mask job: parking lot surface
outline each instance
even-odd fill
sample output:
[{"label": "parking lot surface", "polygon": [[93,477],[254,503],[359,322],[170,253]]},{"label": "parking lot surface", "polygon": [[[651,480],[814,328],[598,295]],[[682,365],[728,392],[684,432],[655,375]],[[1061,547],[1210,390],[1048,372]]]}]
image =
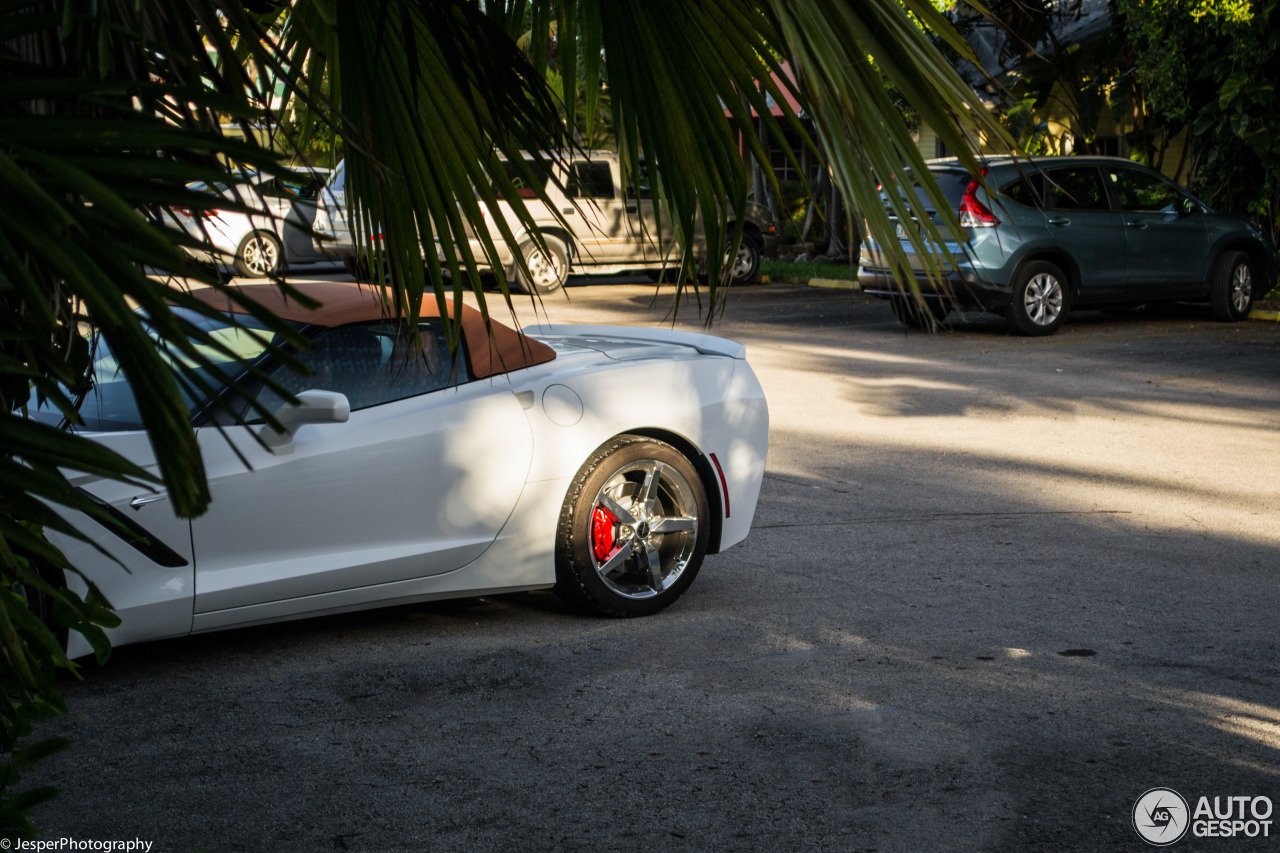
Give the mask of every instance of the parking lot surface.
[{"label": "parking lot surface", "polygon": [[[36,811],[47,838],[147,838],[160,850],[1114,851],[1147,849],[1132,825],[1133,805],[1148,788],[1169,787],[1186,798],[1280,797],[1280,681],[1276,629],[1280,603],[1280,323],[1214,324],[1203,306],[1173,306],[1119,318],[1081,311],[1053,338],[1011,338],[999,318],[968,316],[941,334],[904,333],[885,306],[855,292],[772,285],[734,289],[712,331],[744,342],[771,404],[769,464],[754,529],[746,543],[707,560],[693,589],[660,616],[630,622],[581,617],[545,593],[419,605],[123,648],[64,687],[72,713],[44,728],[75,743],[26,778],[62,788],[62,797]],[[553,322],[671,323],[672,289],[616,283],[576,285],[542,303]],[[1280,851],[1280,813],[1265,837],[1185,837],[1177,851]],[[686,295],[675,322],[699,328],[697,304]],[[535,315],[526,296],[517,311],[526,323]]]}]

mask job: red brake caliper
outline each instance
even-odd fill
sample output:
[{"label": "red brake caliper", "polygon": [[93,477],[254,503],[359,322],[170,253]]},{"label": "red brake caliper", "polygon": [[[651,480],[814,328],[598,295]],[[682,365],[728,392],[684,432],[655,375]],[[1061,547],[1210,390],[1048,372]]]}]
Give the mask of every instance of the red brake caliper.
[{"label": "red brake caliper", "polygon": [[594,509],[592,520],[592,547],[595,558],[598,562],[604,562],[613,551],[615,542],[614,531],[617,521],[616,517],[605,508],[598,506]]}]

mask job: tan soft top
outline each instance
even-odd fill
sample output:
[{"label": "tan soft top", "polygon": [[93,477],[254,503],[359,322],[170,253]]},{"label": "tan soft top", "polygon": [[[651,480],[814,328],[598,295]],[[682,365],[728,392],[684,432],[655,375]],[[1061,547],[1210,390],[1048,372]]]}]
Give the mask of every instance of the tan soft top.
[{"label": "tan soft top", "polygon": [[[328,327],[386,319],[393,310],[383,299],[381,288],[348,282],[315,281],[291,284],[297,291],[321,303],[319,307],[310,309],[285,296],[277,286],[270,283],[231,285],[226,289],[257,303],[283,319],[298,323]],[[551,361],[556,355],[552,348],[495,321],[490,321],[487,329],[484,317],[475,309],[463,304],[458,315],[473,378],[484,378]],[[244,308],[231,300],[220,290],[210,288],[192,291],[190,295],[210,306],[233,313],[247,313]],[[420,307],[420,318],[437,318],[442,315],[433,294],[425,294]],[[453,319],[455,310],[450,302],[444,316]]]}]

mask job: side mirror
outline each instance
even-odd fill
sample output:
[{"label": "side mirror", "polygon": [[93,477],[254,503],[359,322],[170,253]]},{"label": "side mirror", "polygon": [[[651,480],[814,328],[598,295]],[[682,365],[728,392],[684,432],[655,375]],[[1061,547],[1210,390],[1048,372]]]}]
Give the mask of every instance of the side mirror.
[{"label": "side mirror", "polygon": [[261,432],[260,437],[269,447],[278,447],[289,443],[297,429],[304,424],[317,423],[345,423],[350,417],[350,405],[346,396],[341,393],[317,390],[307,390],[297,394],[298,404],[284,404],[274,414],[286,431],[280,432],[268,427]]}]

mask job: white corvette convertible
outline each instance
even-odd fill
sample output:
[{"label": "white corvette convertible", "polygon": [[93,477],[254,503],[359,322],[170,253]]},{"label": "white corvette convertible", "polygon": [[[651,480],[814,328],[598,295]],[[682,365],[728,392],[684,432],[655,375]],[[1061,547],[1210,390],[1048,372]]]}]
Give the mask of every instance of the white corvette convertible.
[{"label": "white corvette convertible", "polygon": [[[424,354],[411,353],[370,289],[330,282],[300,286],[323,307],[305,311],[269,285],[243,285],[242,292],[297,325],[313,344],[301,357],[314,373],[303,378],[277,366],[272,374],[302,401],[291,406],[265,387],[256,396],[287,428],[283,434],[259,425],[233,426],[222,409],[194,399],[191,406],[213,498],[208,513],[191,521],[174,516],[163,493],[84,475],[75,484],[108,508],[129,533],[80,517],[79,523],[115,560],[78,541],[57,539],[71,561],[100,587],[123,620],[109,635],[115,645],[274,621],[432,599],[550,588],[581,609],[615,617],[656,613],[679,597],[693,581],[704,557],[744,540],[752,521],[765,465],[769,419],[762,390],[739,344],[703,334],[623,327],[545,326],[516,331],[494,323],[490,335],[477,312],[464,308],[462,358],[450,358],[432,299],[423,305]],[[80,405],[86,433],[146,467],[155,466],[130,390],[103,347],[97,352],[96,386]],[[241,362],[267,365],[264,338],[229,326],[213,330]],[[90,650],[74,633],[68,651],[74,657]],[[229,309],[228,300],[208,290],[208,303]]]}]

